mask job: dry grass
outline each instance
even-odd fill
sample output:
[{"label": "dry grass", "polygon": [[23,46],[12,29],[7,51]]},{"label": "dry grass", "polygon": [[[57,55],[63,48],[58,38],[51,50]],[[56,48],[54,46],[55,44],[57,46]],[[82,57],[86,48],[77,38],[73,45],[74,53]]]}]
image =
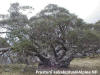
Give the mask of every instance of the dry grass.
[{"label": "dry grass", "polygon": [[[70,70],[97,70],[99,73],[100,70],[100,57],[96,58],[78,58],[73,60],[70,64]],[[33,72],[33,68],[32,67],[34,66],[27,66],[23,64],[19,65],[21,64],[16,64],[14,65],[1,65],[0,68],[0,75],[37,75]],[[28,72],[24,71],[23,73],[23,69],[24,69],[27,68],[26,70],[30,70]],[[100,73],[96,74],[96,75],[100,75]],[[9,69],[7,72],[7,68],[9,68]],[[10,70],[12,70],[12,71],[8,71]]]},{"label": "dry grass", "polygon": [[92,68],[90,67],[100,67],[100,58],[76,58],[78,59],[74,59],[71,63],[71,66],[75,66],[84,67]]},{"label": "dry grass", "polygon": [[73,60],[70,64],[70,69],[73,70],[86,70],[90,71],[93,70],[97,70],[98,72],[99,73],[95,75],[100,75],[100,57],[95,58],[91,58],[87,57],[88,58],[77,58]]}]

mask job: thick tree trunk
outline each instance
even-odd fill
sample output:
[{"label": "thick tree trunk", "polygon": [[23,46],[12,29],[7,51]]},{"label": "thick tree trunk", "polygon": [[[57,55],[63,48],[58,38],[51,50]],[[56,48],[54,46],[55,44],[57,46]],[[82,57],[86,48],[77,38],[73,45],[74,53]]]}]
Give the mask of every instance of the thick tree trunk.
[{"label": "thick tree trunk", "polygon": [[51,63],[49,58],[47,58],[42,55],[38,53],[38,54],[35,55],[40,59],[41,63],[38,65],[42,66],[40,65],[47,66],[51,67]]},{"label": "thick tree trunk", "polygon": [[65,58],[61,60],[60,61],[58,66],[60,67],[58,68],[68,68],[70,64],[70,63],[73,59],[73,56],[67,56],[69,57],[65,56]]},{"label": "thick tree trunk", "polygon": [[70,63],[73,59],[74,58],[71,52],[70,54],[66,55],[61,59],[58,59],[58,61],[56,61],[56,58],[48,58],[44,57],[40,54],[37,55],[41,62],[39,66],[45,66],[51,68],[68,68],[70,64]]}]

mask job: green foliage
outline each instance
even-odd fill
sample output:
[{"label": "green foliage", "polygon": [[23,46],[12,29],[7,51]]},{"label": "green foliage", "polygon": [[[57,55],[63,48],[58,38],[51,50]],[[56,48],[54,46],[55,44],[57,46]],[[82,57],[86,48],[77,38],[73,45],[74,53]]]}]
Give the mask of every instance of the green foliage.
[{"label": "green foliage", "polygon": [[32,50],[33,47],[31,42],[28,40],[25,40],[15,43],[13,47],[11,48],[15,51],[20,51],[21,52],[27,50]]},{"label": "green foliage", "polygon": [[0,48],[1,48],[5,47],[3,48],[8,47],[11,46],[7,43],[6,39],[4,39],[0,37]]},{"label": "green foliage", "polygon": [[70,31],[67,36],[68,41],[72,43],[74,43],[78,41],[78,33],[75,31]]}]

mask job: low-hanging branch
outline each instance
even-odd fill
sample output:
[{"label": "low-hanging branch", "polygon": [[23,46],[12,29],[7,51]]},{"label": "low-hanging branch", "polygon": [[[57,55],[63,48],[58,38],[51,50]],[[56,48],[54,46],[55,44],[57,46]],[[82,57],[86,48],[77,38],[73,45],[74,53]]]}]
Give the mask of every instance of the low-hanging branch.
[{"label": "low-hanging branch", "polygon": [[11,33],[9,32],[0,32],[0,34]]},{"label": "low-hanging branch", "polygon": [[10,47],[6,47],[8,48],[0,48],[0,52],[4,52],[3,53],[8,51],[12,48]]}]

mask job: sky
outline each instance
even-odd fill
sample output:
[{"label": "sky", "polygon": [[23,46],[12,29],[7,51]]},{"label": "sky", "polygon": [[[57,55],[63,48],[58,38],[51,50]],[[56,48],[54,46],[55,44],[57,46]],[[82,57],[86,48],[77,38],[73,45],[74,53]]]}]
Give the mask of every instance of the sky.
[{"label": "sky", "polygon": [[[94,23],[99,20],[100,20],[100,13],[99,15],[100,11],[99,8],[100,10],[100,0],[1,0],[0,3],[0,14],[7,14],[7,10],[9,9],[11,3],[15,3],[16,2],[20,3],[20,5],[28,5],[33,7],[34,9],[33,13],[32,14],[28,14],[32,16],[33,16],[44,8],[46,5],[51,4],[57,4],[59,6],[66,8],[68,11],[69,9],[69,12],[74,14],[78,16],[78,17],[83,19],[85,22],[90,23]],[[0,31],[5,31],[5,30],[0,28]],[[5,34],[3,35],[1,35],[5,37],[5,35]]]},{"label": "sky", "polygon": [[76,14],[79,18],[81,18],[86,22],[90,23],[94,23],[99,20],[100,20],[100,13],[99,15],[100,11],[99,9],[100,7],[100,0],[1,0],[0,3],[0,14],[4,14],[5,13],[6,15],[8,8],[9,8],[11,3],[18,2],[22,5],[29,5],[33,7],[35,9],[33,14],[31,14],[29,15],[34,15],[38,12],[42,10],[40,9],[43,9],[46,5],[51,4],[56,4],[67,9],[68,10],[72,13]]}]

